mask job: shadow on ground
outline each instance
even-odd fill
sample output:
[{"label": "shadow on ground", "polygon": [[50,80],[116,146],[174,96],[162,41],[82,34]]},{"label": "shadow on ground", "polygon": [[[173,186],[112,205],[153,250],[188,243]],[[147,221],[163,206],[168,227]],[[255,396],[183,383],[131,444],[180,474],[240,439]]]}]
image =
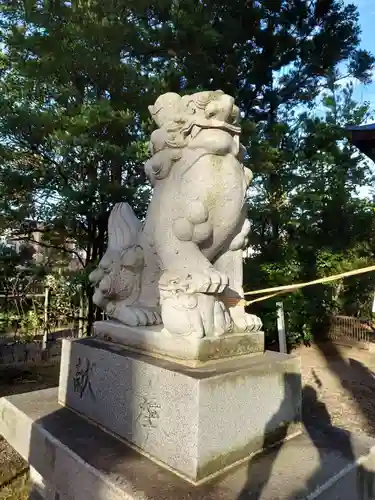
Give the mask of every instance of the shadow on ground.
[{"label": "shadow on ground", "polygon": [[[346,356],[343,355],[343,349],[331,341],[316,344],[316,349],[325,361],[329,371],[333,374],[341,387],[350,398],[366,426],[365,432],[370,435],[375,435],[375,374],[361,361],[354,359],[355,350],[353,350],[353,357],[350,356],[351,349],[345,349]],[[364,355],[370,359],[375,359],[375,355],[369,354],[363,351]]]},{"label": "shadow on ground", "polygon": [[44,365],[39,366],[25,367],[0,367],[0,397],[29,392],[54,387],[58,385],[59,377],[59,364]]},{"label": "shadow on ground", "polygon": [[[304,385],[302,392],[303,410],[302,414],[304,429],[318,453],[320,465],[308,480],[304,488],[296,492],[288,499],[317,498],[343,500],[369,500],[375,498],[375,462],[373,458],[363,462],[358,460],[361,453],[350,432],[334,427],[327,406],[321,401],[315,388],[309,385]],[[336,345],[328,341],[317,346],[326,361],[328,369],[338,378],[343,389],[349,392],[358,410],[368,423],[371,434],[375,436],[374,412],[375,396],[375,374],[359,361],[351,358],[345,359]],[[261,480],[259,476],[259,471],[254,465],[258,459],[250,461],[248,467],[248,475],[246,483],[237,500],[261,500],[264,492],[266,499],[271,498],[266,494],[267,486],[272,476],[275,464],[284,445],[278,444],[265,453],[269,457],[268,461],[262,460],[266,465],[261,471]],[[322,481],[327,464],[327,451],[336,455],[337,459],[342,459],[347,462],[348,484],[353,492],[345,491],[345,481],[341,487],[329,482],[322,488]],[[323,385],[317,374],[313,372],[314,383],[321,389]],[[268,448],[269,444],[266,437],[264,443],[264,448]],[[350,463],[358,465],[350,471]],[[279,415],[275,414],[273,419],[277,419]],[[280,500],[285,497],[279,496]]]}]

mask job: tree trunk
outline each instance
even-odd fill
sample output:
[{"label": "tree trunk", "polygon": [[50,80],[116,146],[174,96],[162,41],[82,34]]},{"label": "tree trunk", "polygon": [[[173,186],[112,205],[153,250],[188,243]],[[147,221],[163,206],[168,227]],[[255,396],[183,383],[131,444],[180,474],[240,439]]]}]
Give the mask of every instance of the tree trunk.
[{"label": "tree trunk", "polygon": [[47,346],[48,338],[48,333],[49,329],[48,327],[48,323],[49,317],[48,319],[49,305],[49,289],[46,285],[45,289],[44,308],[44,322],[43,341],[42,346],[43,350],[45,350]]},{"label": "tree trunk", "polygon": [[79,320],[78,333],[78,337],[80,338],[84,336],[84,316],[85,312],[84,307],[84,290],[82,286],[80,290],[79,305]]}]

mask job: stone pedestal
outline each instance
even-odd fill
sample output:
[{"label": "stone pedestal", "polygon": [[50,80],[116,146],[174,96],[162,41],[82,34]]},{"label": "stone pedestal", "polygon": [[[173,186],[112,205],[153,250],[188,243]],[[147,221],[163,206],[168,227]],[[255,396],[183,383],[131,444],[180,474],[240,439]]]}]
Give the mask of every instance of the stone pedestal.
[{"label": "stone pedestal", "polygon": [[208,337],[198,338],[172,335],[165,331],[161,325],[150,327],[130,327],[112,320],[98,321],[94,324],[94,337],[106,341],[126,346],[128,350],[139,352],[152,356],[170,360],[187,366],[198,367],[219,360],[235,358],[264,352],[264,332],[260,331],[252,333],[236,333],[215,337]]},{"label": "stone pedestal", "polygon": [[[59,405],[55,388],[41,391],[13,396],[0,399],[0,433],[31,465],[31,479],[34,486],[29,500],[302,500],[369,500],[375,498],[374,484],[375,439],[364,436],[356,436],[331,427],[323,430],[311,429],[279,445],[209,482],[194,486],[126,445],[126,444],[70,410]],[[243,424],[244,431],[251,422]]]},{"label": "stone pedestal", "polygon": [[196,484],[261,450],[265,441],[270,444],[286,437],[286,428],[290,434],[299,431],[301,399],[300,362],[297,357],[271,352],[219,361],[195,369],[181,364],[132,352],[121,346],[94,339],[77,340],[64,340],[59,390],[59,403],[77,412],[117,436],[124,439],[143,453],[191,482]]}]

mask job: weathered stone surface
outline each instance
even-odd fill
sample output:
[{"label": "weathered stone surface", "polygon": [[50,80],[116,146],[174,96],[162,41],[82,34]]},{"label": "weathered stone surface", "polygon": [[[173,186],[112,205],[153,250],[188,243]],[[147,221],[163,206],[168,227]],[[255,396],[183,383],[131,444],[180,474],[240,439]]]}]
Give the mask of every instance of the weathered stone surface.
[{"label": "weathered stone surface", "polygon": [[158,129],[151,134],[149,147],[151,158],[145,163],[145,171],[154,189],[144,224],[139,221],[127,203],[117,203],[110,214],[108,225],[108,247],[96,270],[89,277],[95,288],[93,301],[111,317],[131,327],[149,326],[163,324],[168,333],[185,338],[192,337],[197,338],[221,336],[235,332],[255,332],[261,330],[260,318],[245,312],[244,301],[242,262],[242,250],[246,247],[250,224],[247,218],[246,197],[253,173],[242,164],[245,149],[239,140],[241,129],[239,125],[240,113],[231,96],[217,90],[196,93],[182,97],[175,93],[162,94],[149,109]]},{"label": "weathered stone surface", "polygon": [[269,442],[285,438],[285,423],[290,431],[297,430],[291,423],[299,421],[301,398],[300,363],[299,358],[284,354],[268,352],[261,354],[213,363],[197,368],[192,368],[166,360],[141,355],[127,350],[117,345],[92,339],[74,341],[64,340],[59,391],[59,401],[128,441],[144,452],[193,482],[197,482],[252,454],[262,448],[265,434]]},{"label": "weathered stone surface", "polygon": [[129,327],[117,321],[99,321],[94,324],[94,336],[103,340],[122,344],[129,348],[142,352],[151,356],[159,356],[168,357],[175,361],[192,366],[198,366],[206,362],[214,360],[264,352],[264,332],[228,334],[224,336],[214,337],[206,337],[199,339],[192,337],[185,338],[171,335],[164,331],[162,326],[142,327]]},{"label": "weathered stone surface", "polygon": [[181,500],[297,500],[305,499],[334,500],[368,500],[374,497],[374,454],[375,439],[364,436],[358,436],[333,428],[321,430],[310,428],[304,433],[263,454],[257,456],[250,461],[234,468],[223,476],[202,485],[194,486],[130,448],[125,444],[71,411],[57,404],[57,393],[54,388],[42,391],[12,396],[0,399],[0,432],[43,478],[44,483],[49,485],[47,491],[57,492],[58,496],[44,497],[48,500]]},{"label": "weathered stone surface", "polygon": [[31,485],[30,489],[29,500],[68,500],[66,496],[62,495],[56,488],[56,487],[48,482],[44,478],[34,467],[30,466],[29,480]]}]

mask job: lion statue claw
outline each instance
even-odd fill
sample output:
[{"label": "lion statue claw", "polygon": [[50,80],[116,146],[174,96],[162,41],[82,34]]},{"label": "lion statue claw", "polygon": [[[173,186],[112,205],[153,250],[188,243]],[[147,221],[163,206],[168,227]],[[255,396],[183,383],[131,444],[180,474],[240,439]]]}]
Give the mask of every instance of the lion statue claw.
[{"label": "lion statue claw", "polygon": [[139,221],[128,204],[120,203],[113,208],[108,223],[108,247],[97,268],[89,276],[95,287],[94,302],[111,317],[129,326],[148,326],[162,324],[169,334],[199,338],[224,335],[233,332],[259,331],[262,326],[260,319],[245,312],[243,304],[242,273],[242,250],[246,246],[250,225],[246,217],[246,190],[252,178],[252,172],[243,166],[244,148],[240,143],[239,111],[232,97],[220,91],[207,91],[181,97],[173,92],[160,96],[149,110],[158,128],[151,135],[150,148],[151,158],[145,163],[145,171],[154,189],[144,224]]}]

